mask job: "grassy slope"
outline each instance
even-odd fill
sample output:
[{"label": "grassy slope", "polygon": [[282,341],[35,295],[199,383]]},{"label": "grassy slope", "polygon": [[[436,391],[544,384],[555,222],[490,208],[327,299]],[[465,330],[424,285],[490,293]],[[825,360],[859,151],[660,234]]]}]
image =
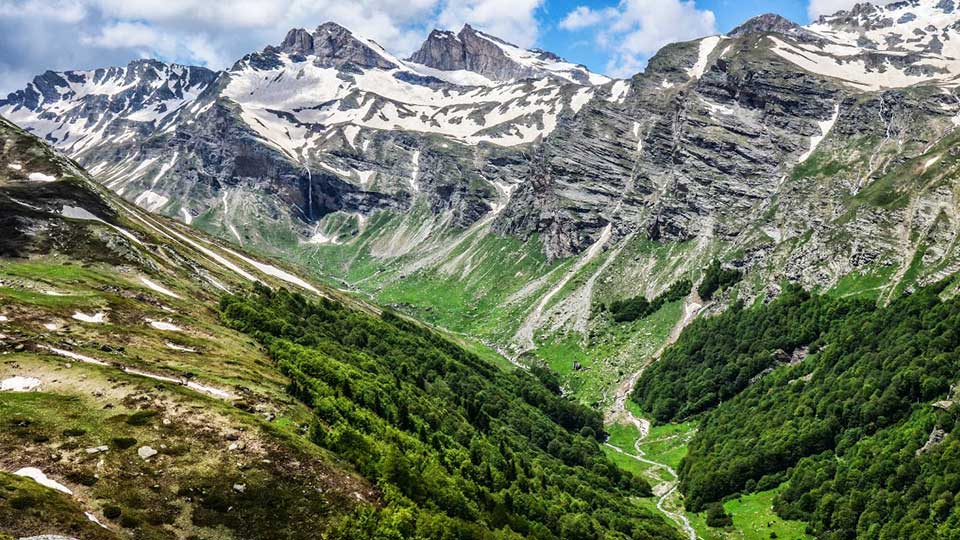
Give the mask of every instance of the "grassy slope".
[{"label": "grassy slope", "polygon": [[[585,403],[601,405],[610,401],[618,384],[623,378],[636,371],[666,340],[672,328],[680,318],[682,310],[682,302],[672,302],[648,317],[628,323],[607,323],[600,333],[601,337],[591,342],[576,334],[548,337],[533,353],[559,374],[567,390],[579,400]],[[574,370],[575,361],[581,365],[581,370]]]},{"label": "grassy slope", "polygon": [[[307,424],[310,412],[284,393],[286,381],[248,338],[216,324],[216,312],[142,289],[131,296],[125,291],[139,289],[113,267],[94,265],[82,267],[59,258],[45,257],[23,262],[2,262],[0,279],[13,286],[0,290],[6,322],[0,323],[0,349],[11,349],[38,341],[69,342],[72,350],[87,356],[169,376],[190,372],[205,384],[231,390],[241,396],[234,402],[215,399],[181,386],[126,374],[111,366],[94,366],[48,354],[24,353],[6,354],[0,362],[0,380],[15,376],[39,378],[42,392],[0,393],[0,471],[34,466],[72,488],[80,505],[106,523],[105,508],[120,507],[123,516],[108,524],[115,529],[131,529],[146,538],[166,538],[165,526],[174,522],[179,530],[197,533],[216,527],[238,528],[241,524],[227,508],[258,505],[267,494],[275,501],[289,500],[298,520],[322,528],[332,502],[357,490],[366,494],[370,487],[331,466],[336,459],[302,440],[300,426]],[[250,510],[242,524],[249,537],[265,537],[278,523]],[[62,533],[70,520],[51,520],[22,528],[25,534]],[[105,311],[109,323],[92,325],[71,319],[75,311]],[[186,332],[165,332],[146,325],[145,317],[174,320]],[[302,486],[313,486],[329,494],[304,505]],[[147,444],[161,453],[147,462],[137,457],[137,449]],[[187,353],[170,349],[168,343],[194,348],[201,353]],[[128,422],[135,413],[148,413],[143,425]],[[275,530],[280,537],[297,537],[299,530]],[[86,448],[109,447],[106,453],[88,454]],[[50,296],[37,290],[55,290],[67,296]],[[234,484],[246,486],[243,494],[233,489]],[[160,305],[176,310],[175,316],[161,309]],[[285,463],[303,463],[291,471]],[[60,325],[53,333],[44,324]],[[234,441],[242,448],[230,450]]]},{"label": "grassy slope", "polygon": [[[276,287],[284,282],[229,253],[216,241],[163,218],[151,217],[114,197],[66,160],[51,153],[43,143],[0,120],[0,203],[0,217],[8,226],[0,244],[0,382],[15,376],[38,379],[36,392],[0,392],[0,474],[34,466],[73,491],[71,500],[44,511],[45,520],[32,519],[30,507],[0,493],[0,531],[26,536],[37,534],[69,534],[83,538],[114,537],[76,528],[79,520],[89,529],[88,511],[118,535],[142,538],[310,538],[329,521],[365,501],[376,503],[379,494],[334,456],[307,442],[304,428],[312,415],[284,391],[288,382],[252,340],[219,324],[216,308],[221,286],[237,289],[249,286],[244,272]],[[62,217],[62,208],[78,207],[106,221]],[[50,346],[104,362],[103,366],[51,354]],[[184,385],[187,380],[230,394],[222,399]],[[28,182],[26,172],[40,171],[58,178],[54,183]],[[138,454],[139,447],[148,445],[159,452],[145,461]],[[78,321],[76,314],[106,316],[103,323]],[[174,294],[152,290],[141,279],[148,278]],[[123,368],[171,379],[160,381]],[[148,319],[177,326],[155,328]]]}]

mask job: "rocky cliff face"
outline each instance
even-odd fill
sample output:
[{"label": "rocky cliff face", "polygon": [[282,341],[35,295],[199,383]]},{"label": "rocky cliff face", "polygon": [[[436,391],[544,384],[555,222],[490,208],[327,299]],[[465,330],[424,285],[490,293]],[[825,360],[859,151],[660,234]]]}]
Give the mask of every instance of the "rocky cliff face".
[{"label": "rocky cliff face", "polygon": [[[462,229],[477,221],[498,203],[501,190],[482,173],[484,147],[515,148],[547,135],[563,116],[575,114],[597,89],[503,60],[516,68],[514,78],[502,70],[499,83],[479,72],[495,64],[474,63],[470,69],[450,72],[400,60],[375,43],[330,22],[312,32],[293,28],[280,45],[247,55],[223,73],[141,61],[126,68],[88,72],[48,73],[0,103],[0,112],[55,144],[92,169],[112,189],[147,209],[201,224],[242,243],[272,243],[266,238],[279,235],[287,242],[313,239],[317,221],[334,212],[362,221],[378,211],[408,211],[421,203],[449,226]],[[490,37],[465,28],[474,43],[483,43],[507,58]],[[519,181],[493,174],[502,185]]]},{"label": "rocky cliff face", "polygon": [[[757,273],[754,294],[782,277],[825,286],[852,272],[877,272],[896,282],[934,279],[957,266],[952,146],[960,106],[954,80],[960,73],[959,17],[948,1],[919,0],[880,7],[861,6],[803,27],[771,14],[748,21],[729,34],[666,46],[630,81],[608,81],[592,74],[572,75],[570,65],[545,52],[525,51],[467,26],[457,34],[435,30],[410,60],[402,60],[334,23],[313,31],[292,30],[280,45],[246,56],[223,74],[157,68],[156,73],[183,82],[183,104],[127,130],[132,119],[109,120],[89,131],[82,111],[91,101],[116,99],[113,87],[93,90],[94,75],[72,84],[67,74],[47,74],[0,104],[1,113],[51,139],[93,170],[108,186],[149,209],[173,215],[240,242],[280,250],[370,250],[380,262],[395,260],[403,277],[431,265],[456,266],[480,252],[479,238],[500,237],[535,244],[548,261],[616,250],[639,239],[665,246],[691,246]],[[620,267],[621,276],[645,280],[639,270]]]},{"label": "rocky cliff face", "polygon": [[373,42],[357,38],[347,29],[335,23],[329,22],[318,27],[312,34],[303,29],[291,29],[277,51],[291,55],[314,56],[319,66],[340,68],[351,65],[370,68],[393,69],[399,67],[385,57],[382,47]]},{"label": "rocky cliff face", "polygon": [[474,29],[468,24],[463,27],[459,33],[434,29],[421,47],[409,58],[412,62],[443,71],[464,70],[480,74],[493,81],[508,81],[529,78],[556,77],[582,84],[596,84],[606,82],[605,78],[591,73],[584,66],[574,65],[551,53],[537,49],[526,50]]}]

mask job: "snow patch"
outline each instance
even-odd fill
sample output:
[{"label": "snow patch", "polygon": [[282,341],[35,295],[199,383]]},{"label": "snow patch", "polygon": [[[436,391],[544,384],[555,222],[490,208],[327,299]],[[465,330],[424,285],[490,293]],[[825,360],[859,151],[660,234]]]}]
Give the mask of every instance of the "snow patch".
[{"label": "snow patch", "polygon": [[88,323],[97,324],[102,324],[107,322],[107,314],[104,312],[99,312],[92,315],[88,315],[78,311],[73,314],[72,318],[79,321]]},{"label": "snow patch", "polygon": [[698,59],[695,63],[688,71],[688,75],[692,78],[696,79],[701,77],[705,73],[708,63],[710,55],[723,38],[720,36],[710,36],[700,40],[699,45]]},{"label": "snow patch", "polygon": [[243,241],[238,231],[232,223],[231,222],[228,226],[228,227],[231,232],[236,239],[238,244],[242,246],[243,245]]},{"label": "snow patch", "polygon": [[605,98],[607,101],[615,103],[623,103],[630,88],[630,80],[616,80],[611,86],[609,96]]},{"label": "snow patch", "polygon": [[168,322],[150,319],[144,319],[148,324],[155,329],[164,331],[183,332],[182,328]]},{"label": "snow patch", "polygon": [[21,171],[23,166],[18,163],[9,163],[7,166],[8,168],[17,171]]},{"label": "snow patch", "polygon": [[180,299],[181,297],[175,293],[164,287],[152,281],[145,277],[141,277],[140,279],[142,283],[152,290],[159,293],[173,298]]},{"label": "snow patch", "polygon": [[340,243],[339,242],[334,234],[334,236],[329,236],[319,231],[319,223],[312,236],[303,243],[307,244],[320,245],[331,244],[335,245]]},{"label": "snow patch", "polygon": [[0,391],[23,392],[30,391],[38,388],[41,383],[39,379],[31,377],[15,376],[0,381]]},{"label": "snow patch", "polygon": [[836,121],[839,115],[839,103],[835,107],[833,115],[829,119],[818,122],[820,130],[820,135],[810,137],[810,148],[799,158],[798,163],[802,163],[808,159],[813,153],[832,128]]},{"label": "snow patch", "polygon": [[[905,69],[898,68],[892,63],[885,59],[879,62],[873,61],[869,67],[864,60],[854,57],[834,56],[824,50],[810,46],[794,45],[772,36],[768,36],[774,45],[771,49],[774,53],[797,66],[810,72],[837,79],[860,91],[875,91],[887,88],[897,88],[910,86],[921,83],[927,83],[940,79],[952,80],[955,76],[956,68],[954,61],[935,57],[924,57],[925,65],[934,68],[947,70],[948,74],[932,77],[920,74],[916,69],[909,72]],[[898,56],[893,53],[887,53],[887,56]],[[865,52],[858,49],[854,54]]]},{"label": "snow patch", "polygon": [[49,478],[40,469],[32,467],[26,467],[15,471],[13,475],[30,478],[41,485],[61,492],[70,495],[74,494],[70,489],[56,481]]},{"label": "snow patch", "polygon": [[105,221],[83,208],[66,205],[61,210],[61,215],[68,218],[89,221],[95,221],[107,225],[137,244],[142,245],[142,243],[138,238],[128,231],[120,227],[111,224]]},{"label": "snow patch", "polygon": [[165,342],[166,347],[172,350],[182,352],[186,352],[195,353],[198,351],[191,348],[180,346],[170,342]]},{"label": "snow patch", "polygon": [[302,279],[274,266],[256,261],[231,250],[224,248],[224,251],[252,266],[258,269],[259,271],[310,291],[321,296],[322,293],[313,286]]},{"label": "snow patch", "polygon": [[48,350],[57,355],[65,357],[85,363],[102,366],[108,366],[109,364],[103,361],[68,351],[48,346],[40,346],[40,348]]},{"label": "snow patch", "polygon": [[42,182],[46,183],[53,182],[57,181],[57,177],[45,174],[43,173],[33,172],[28,175],[28,180],[35,182]]},{"label": "snow patch", "polygon": [[139,206],[149,211],[154,212],[165,206],[169,202],[169,198],[165,196],[147,189],[133,201]]},{"label": "snow patch", "polygon": [[92,522],[96,524],[105,529],[109,529],[105,525],[98,520],[96,516],[89,512],[84,512],[85,516]]}]

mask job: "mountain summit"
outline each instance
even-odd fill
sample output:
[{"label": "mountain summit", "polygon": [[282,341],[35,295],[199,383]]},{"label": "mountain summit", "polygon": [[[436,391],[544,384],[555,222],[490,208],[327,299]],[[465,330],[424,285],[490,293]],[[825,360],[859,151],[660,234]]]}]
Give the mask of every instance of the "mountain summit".
[{"label": "mountain summit", "polygon": [[336,23],[328,22],[320,25],[312,34],[303,29],[290,29],[280,48],[282,52],[296,55],[315,55],[323,66],[340,67],[348,63],[364,67],[394,69],[400,66],[388,58],[383,49],[374,42],[357,37],[349,30]]},{"label": "mountain summit", "polygon": [[527,78],[558,77],[582,84],[600,84],[610,81],[605,77],[592,73],[586,67],[567,62],[555,54],[537,49],[527,50],[477,30],[467,24],[457,33],[445,30],[434,30],[420,48],[409,58],[412,62],[443,71],[467,70],[477,73],[495,81],[506,81]]}]

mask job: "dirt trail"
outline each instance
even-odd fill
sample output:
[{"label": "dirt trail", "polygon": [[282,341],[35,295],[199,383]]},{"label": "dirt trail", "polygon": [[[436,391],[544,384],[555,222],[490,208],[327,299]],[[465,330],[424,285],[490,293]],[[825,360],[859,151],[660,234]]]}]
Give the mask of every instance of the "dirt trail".
[{"label": "dirt trail", "polygon": [[658,495],[657,509],[681,526],[690,540],[697,540],[697,535],[687,517],[681,512],[675,512],[665,507],[669,500],[674,508],[682,508],[682,502],[677,491],[678,483],[678,476],[675,470],[669,465],[646,458],[641,448],[650,433],[650,421],[636,416],[626,407],[626,402],[637,381],[647,366],[656,361],[667,347],[676,342],[684,328],[689,325],[703,307],[703,302],[695,290],[685,299],[683,315],[674,327],[664,345],[635,373],[622,382],[618,388],[614,403],[607,413],[606,420],[608,424],[619,423],[636,426],[640,434],[634,444],[634,454],[629,453],[620,448],[607,444],[607,446],[629,457],[652,466],[651,471],[665,470],[672,479],[665,482],[656,475],[650,477],[661,481],[653,487],[654,493]]}]

